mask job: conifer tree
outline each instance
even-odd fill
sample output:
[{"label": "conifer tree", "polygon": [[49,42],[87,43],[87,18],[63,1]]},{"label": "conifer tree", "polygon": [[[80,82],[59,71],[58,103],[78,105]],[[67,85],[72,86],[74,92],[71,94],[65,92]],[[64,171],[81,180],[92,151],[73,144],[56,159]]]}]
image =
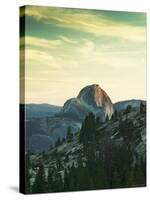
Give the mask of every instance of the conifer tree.
[{"label": "conifer tree", "polygon": [[53,173],[51,167],[49,167],[48,172],[47,186],[47,188],[48,192],[52,192],[53,186],[53,174],[52,176]]},{"label": "conifer tree", "polygon": [[97,127],[101,124],[100,119],[100,117],[96,117],[96,125]]},{"label": "conifer tree", "polygon": [[68,126],[67,131],[67,137],[66,135],[67,142],[71,142],[73,137],[73,134],[70,126]]},{"label": "conifer tree", "polygon": [[146,112],[146,107],[141,100],[140,107],[140,113],[142,114]]},{"label": "conifer tree", "polygon": [[109,118],[107,114],[105,120],[105,121],[109,121]]},{"label": "conifer tree", "polygon": [[132,109],[132,106],[130,105],[129,104],[125,110],[124,109],[124,114],[127,114],[128,117],[128,113],[130,113]]},{"label": "conifer tree", "polygon": [[63,184],[63,183],[61,175],[60,171],[59,173],[57,169],[56,168],[53,172],[54,179],[53,182],[53,187],[52,188],[53,192],[58,192],[63,191],[63,187],[64,189]]},{"label": "conifer tree", "polygon": [[111,119],[113,122],[114,118],[114,114],[112,114]]},{"label": "conifer tree", "polygon": [[34,183],[32,188],[32,192],[35,193],[41,193],[45,192],[46,188],[45,175],[44,168],[43,164],[40,164],[39,168],[36,175]]},{"label": "conifer tree", "polygon": [[64,172],[64,191],[66,191],[70,190],[70,177],[68,172],[66,171],[69,169],[65,169]]},{"label": "conifer tree", "polygon": [[116,109],[115,108],[114,115],[114,120],[117,120],[118,118],[118,113]]},{"label": "conifer tree", "polygon": [[59,146],[60,144],[61,146],[61,141],[59,136],[57,140],[56,139],[55,147]]}]

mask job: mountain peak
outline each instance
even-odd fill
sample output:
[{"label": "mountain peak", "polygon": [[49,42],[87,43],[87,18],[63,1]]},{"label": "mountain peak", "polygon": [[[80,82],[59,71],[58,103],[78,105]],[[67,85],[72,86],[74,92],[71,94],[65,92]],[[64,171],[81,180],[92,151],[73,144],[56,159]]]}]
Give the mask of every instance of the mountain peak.
[{"label": "mountain peak", "polygon": [[80,91],[78,96],[76,97],[82,101],[84,101],[84,104],[86,101],[86,103],[94,106],[95,107],[102,107],[103,91],[98,84],[91,84],[93,85],[89,85],[85,87]]},{"label": "mountain peak", "polygon": [[[81,90],[76,98],[69,99],[64,105],[63,110],[63,112],[67,113],[71,112],[71,114],[76,114],[74,115],[83,116],[80,118],[84,118],[87,113],[92,112],[97,115],[97,114],[103,116],[103,118],[107,116],[107,114],[110,119],[113,113],[113,106],[111,101],[109,97],[105,91],[97,84],[91,84],[93,85],[89,85],[81,89]],[[78,112],[75,112],[76,111]]]}]

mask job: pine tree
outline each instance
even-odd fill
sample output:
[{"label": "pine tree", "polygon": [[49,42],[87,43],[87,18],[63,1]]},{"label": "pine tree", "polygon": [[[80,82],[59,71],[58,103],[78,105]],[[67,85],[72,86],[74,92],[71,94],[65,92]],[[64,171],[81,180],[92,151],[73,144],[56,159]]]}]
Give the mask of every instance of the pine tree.
[{"label": "pine tree", "polygon": [[146,112],[146,107],[141,100],[140,107],[140,113],[142,114]]},{"label": "pine tree", "polygon": [[34,183],[32,189],[32,193],[41,193],[45,192],[46,188],[45,176],[44,167],[41,163],[40,165],[36,175]]},{"label": "pine tree", "polygon": [[52,192],[53,186],[53,174],[52,176],[53,173],[51,167],[49,167],[48,172],[47,186],[47,190],[48,192]]},{"label": "pine tree", "polygon": [[84,144],[83,145],[83,150],[84,154],[88,161],[89,162],[91,162],[95,160],[95,156],[96,140],[96,136],[97,122],[93,113],[89,113],[88,117],[87,115],[83,123],[82,124],[81,130],[79,135],[79,139],[80,143]]},{"label": "pine tree", "polygon": [[66,135],[67,142],[71,142],[73,137],[73,132],[72,134],[71,128],[72,127],[68,126],[67,131],[67,137]]},{"label": "pine tree", "polygon": [[114,114],[112,114],[111,119],[113,122],[114,118]]},{"label": "pine tree", "polygon": [[135,132],[135,128],[133,123],[134,122],[128,119],[127,119],[123,121],[120,121],[119,128],[119,135],[123,137],[125,142],[126,140],[127,142],[128,143],[134,142],[135,137],[134,132]]},{"label": "pine tree", "polygon": [[105,121],[109,121],[109,118],[107,114],[105,120]]},{"label": "pine tree", "polygon": [[124,112],[124,114],[127,114],[131,112],[132,108],[132,106],[130,105],[128,105]]},{"label": "pine tree", "polygon": [[51,143],[49,146],[49,150],[50,152],[53,148],[53,145]]},{"label": "pine tree", "polygon": [[56,168],[53,172],[54,179],[53,180],[53,184],[52,188],[53,192],[59,192],[63,191],[64,188],[62,178],[60,172],[59,173],[57,169]]},{"label": "pine tree", "polygon": [[118,113],[116,109],[115,108],[114,115],[114,120],[117,120],[118,118]]},{"label": "pine tree", "polygon": [[75,168],[74,161],[69,171],[70,182],[69,185],[70,191],[78,190],[77,189],[77,169]]},{"label": "pine tree", "polygon": [[56,139],[55,147],[59,146],[60,144],[61,146],[61,141],[59,136],[57,140]]},{"label": "pine tree", "polygon": [[100,117],[96,117],[96,125],[98,128],[101,123],[100,120]]},{"label": "pine tree", "polygon": [[64,138],[63,136],[61,144],[62,142],[63,144],[66,140],[65,136]]},{"label": "pine tree", "polygon": [[82,123],[81,129],[79,133],[79,141],[80,143],[84,143],[84,142],[86,139],[86,128],[87,116],[84,121]]},{"label": "pine tree", "polygon": [[69,173],[68,171],[67,173],[68,169],[65,169],[64,172],[64,191],[69,191],[70,189],[70,178]]}]

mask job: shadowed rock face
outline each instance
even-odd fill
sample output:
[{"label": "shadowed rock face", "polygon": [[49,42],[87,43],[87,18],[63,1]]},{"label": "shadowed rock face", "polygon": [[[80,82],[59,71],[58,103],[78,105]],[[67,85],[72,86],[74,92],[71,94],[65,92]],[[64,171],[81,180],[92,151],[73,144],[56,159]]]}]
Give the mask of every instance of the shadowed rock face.
[{"label": "shadowed rock face", "polygon": [[102,116],[100,117],[105,118],[108,114],[108,116],[110,119],[113,113],[113,106],[111,101],[109,97],[105,91],[98,85],[97,84],[93,84],[85,87],[81,90],[76,98],[72,98],[67,101],[66,102],[63,107],[62,112],[65,113],[70,113],[80,119],[83,119],[87,113],[92,112],[97,115]]}]

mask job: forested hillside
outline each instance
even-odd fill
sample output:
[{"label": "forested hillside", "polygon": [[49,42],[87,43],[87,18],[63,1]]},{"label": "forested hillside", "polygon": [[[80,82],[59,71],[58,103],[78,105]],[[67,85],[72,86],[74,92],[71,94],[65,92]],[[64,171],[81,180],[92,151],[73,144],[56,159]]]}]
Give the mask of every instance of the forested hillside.
[{"label": "forested hillside", "polygon": [[85,118],[79,131],[74,134],[72,132],[71,127],[68,127],[66,137],[61,139],[59,137],[54,146],[49,146],[49,151],[37,154],[35,154],[28,152],[26,155],[26,193],[60,192],[65,191],[87,190],[113,188],[127,187],[146,186],[146,110],[145,105],[141,102],[139,109],[128,106],[126,109],[119,112],[115,111],[110,120],[107,116],[105,122],[101,122],[99,117],[95,117],[94,113],[89,113]]}]

